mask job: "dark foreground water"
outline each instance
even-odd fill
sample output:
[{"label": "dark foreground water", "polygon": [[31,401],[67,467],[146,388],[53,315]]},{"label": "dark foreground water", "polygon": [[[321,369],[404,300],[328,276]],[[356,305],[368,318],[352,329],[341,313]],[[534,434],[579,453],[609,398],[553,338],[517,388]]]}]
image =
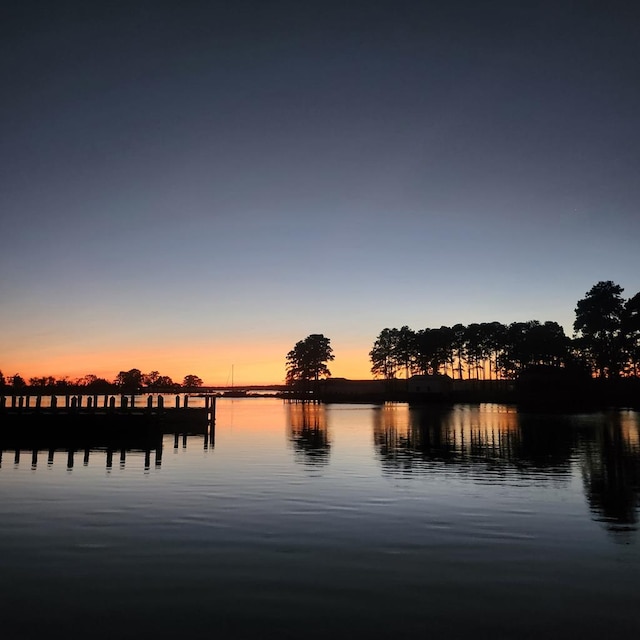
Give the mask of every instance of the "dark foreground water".
[{"label": "dark foreground water", "polygon": [[640,630],[640,536],[637,525],[640,484],[640,419],[637,413],[621,411],[577,416],[520,415],[510,408],[496,405],[459,406],[450,411],[354,405],[309,406],[284,404],[276,399],[219,400],[214,447],[202,437],[164,437],[163,452],[77,452],[71,461],[67,452],[3,451],[0,478],[0,636],[8,640],[38,638],[439,638],[575,638],[636,637]]}]

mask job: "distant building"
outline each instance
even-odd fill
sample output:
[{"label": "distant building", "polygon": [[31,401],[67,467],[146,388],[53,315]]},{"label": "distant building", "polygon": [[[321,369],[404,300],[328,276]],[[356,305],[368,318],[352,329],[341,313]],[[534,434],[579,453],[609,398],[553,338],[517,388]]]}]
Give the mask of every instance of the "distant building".
[{"label": "distant building", "polygon": [[452,389],[452,381],[450,377],[445,375],[422,375],[404,379],[351,380],[344,378],[331,378],[321,381],[317,389],[317,397],[331,401],[378,401],[393,400],[400,401],[426,399],[438,399],[448,396]]},{"label": "distant building", "polygon": [[396,381],[378,380],[351,380],[344,378],[330,378],[322,381],[319,390],[319,395],[329,397],[336,399],[347,398],[368,398],[377,396],[382,397],[389,391],[390,383]]},{"label": "distant building", "polygon": [[453,380],[447,375],[415,375],[410,377],[407,381],[407,392],[411,398],[419,397],[440,396],[446,396],[451,393],[453,386]]}]

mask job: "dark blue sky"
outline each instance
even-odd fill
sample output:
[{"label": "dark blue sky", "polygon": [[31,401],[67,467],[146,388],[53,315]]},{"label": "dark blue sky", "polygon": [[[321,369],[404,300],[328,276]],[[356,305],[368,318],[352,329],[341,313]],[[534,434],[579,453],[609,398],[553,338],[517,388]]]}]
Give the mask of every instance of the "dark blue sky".
[{"label": "dark blue sky", "polygon": [[598,280],[613,279],[631,296],[640,289],[639,217],[640,9],[636,2],[397,2],[4,2],[0,22],[3,95],[0,108],[2,150],[0,278],[0,368],[41,374],[110,369],[106,353],[128,360],[118,368],[158,368],[177,378],[192,370],[215,383],[234,361],[253,380],[281,380],[284,354],[297,340],[315,331],[330,336],[336,353],[334,375],[366,375],[368,350],[381,328],[406,324],[414,328],[475,321],[558,320],[570,331],[576,301]]}]

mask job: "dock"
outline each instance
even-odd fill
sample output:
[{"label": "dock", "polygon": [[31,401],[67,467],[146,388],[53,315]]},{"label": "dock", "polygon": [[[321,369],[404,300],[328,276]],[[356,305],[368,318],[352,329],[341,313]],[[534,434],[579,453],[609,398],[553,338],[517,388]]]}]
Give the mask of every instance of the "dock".
[{"label": "dock", "polygon": [[216,397],[204,396],[204,407],[189,407],[189,397],[177,395],[170,405],[163,396],[147,396],[144,406],[136,406],[136,396],[126,395],[85,396],[81,395],[58,396],[2,395],[0,399],[0,447],[7,448],[18,442],[48,446],[49,442],[72,442],[80,446],[93,446],[93,443],[143,440],[147,440],[166,434],[211,435],[215,425]]},{"label": "dock", "polygon": [[176,395],[169,404],[163,396],[147,396],[142,406],[135,406],[141,395],[102,395],[22,395],[0,396],[0,465],[5,451],[14,451],[14,464],[18,463],[22,451],[31,451],[32,468],[36,466],[39,452],[47,451],[47,459],[50,464],[56,451],[66,451],[68,468],[73,467],[75,452],[83,452],[83,464],[87,464],[91,450],[104,450],[107,454],[107,468],[111,468],[114,454],[118,456],[120,464],[124,464],[127,451],[141,451],[145,453],[145,469],[151,465],[151,452],[155,450],[155,467],[161,466],[163,434],[174,434],[174,449],[181,439],[185,448],[187,436],[204,435],[204,450],[215,445],[215,420],[216,396],[204,396],[204,407],[189,407],[189,396]]}]

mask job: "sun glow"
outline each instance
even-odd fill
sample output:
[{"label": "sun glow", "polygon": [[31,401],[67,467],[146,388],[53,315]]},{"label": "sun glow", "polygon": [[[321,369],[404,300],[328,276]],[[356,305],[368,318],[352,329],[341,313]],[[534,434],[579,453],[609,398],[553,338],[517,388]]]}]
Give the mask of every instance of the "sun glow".
[{"label": "sun glow", "polygon": [[[106,347],[83,349],[66,349],[54,347],[45,350],[34,348],[22,350],[19,358],[5,358],[1,364],[4,375],[9,376],[18,373],[27,380],[31,377],[50,376],[72,380],[91,374],[110,380],[114,379],[119,371],[136,368],[146,373],[154,370],[169,376],[176,382],[181,382],[187,374],[199,375],[207,386],[238,386],[283,384],[285,375],[285,356],[296,341],[288,342],[258,342],[226,343],[216,342],[192,344],[184,342],[165,345],[152,343],[141,345],[120,344]],[[358,379],[371,377],[368,356],[369,345],[351,346],[342,350],[339,345],[334,345],[335,359],[330,365],[333,376]]]}]

